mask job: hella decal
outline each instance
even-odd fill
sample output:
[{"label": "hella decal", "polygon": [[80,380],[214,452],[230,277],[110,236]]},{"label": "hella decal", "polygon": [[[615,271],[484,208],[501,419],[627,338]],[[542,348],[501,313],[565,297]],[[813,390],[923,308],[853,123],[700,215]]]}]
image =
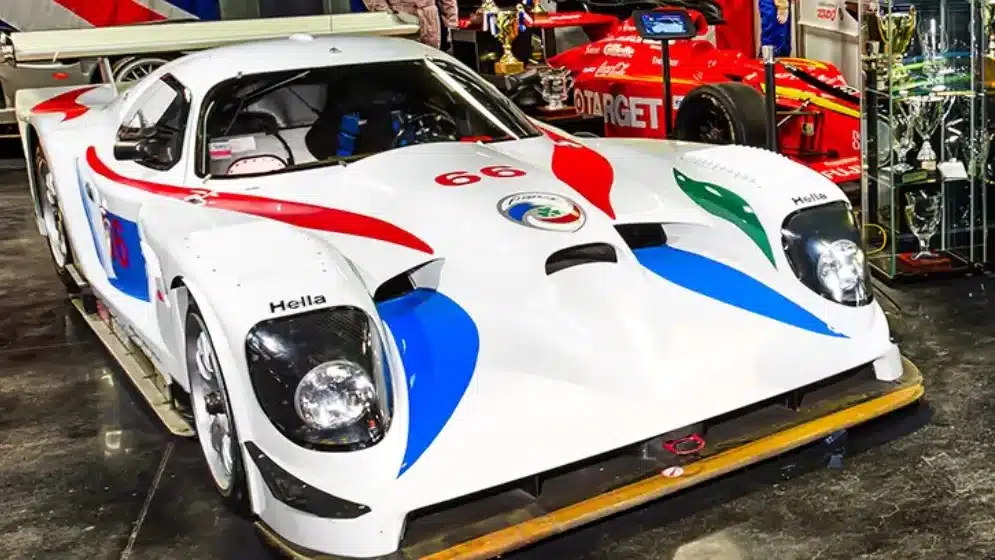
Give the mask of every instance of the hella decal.
[{"label": "hella decal", "polygon": [[287,300],[282,300],[269,303],[270,313],[276,313],[294,310],[298,310],[319,305],[325,304],[327,300],[324,295],[315,295],[317,296],[306,295],[297,299]]},{"label": "hella decal", "polygon": [[828,200],[829,199],[828,195],[821,193],[809,193],[809,194],[801,196],[794,197],[790,200],[797,206],[798,205],[809,204]]}]

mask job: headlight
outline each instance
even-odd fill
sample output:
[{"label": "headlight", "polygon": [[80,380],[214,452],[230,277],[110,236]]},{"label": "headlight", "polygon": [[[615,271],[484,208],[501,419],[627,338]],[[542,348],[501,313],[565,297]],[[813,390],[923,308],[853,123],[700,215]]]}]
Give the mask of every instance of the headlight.
[{"label": "headlight", "polygon": [[872,299],[872,293],[868,285],[868,270],[865,255],[861,247],[860,233],[847,204],[842,201],[804,209],[789,216],[782,225],[782,236],[785,253],[795,273],[803,283],[824,297],[844,305],[859,306],[868,304]]},{"label": "headlight", "polygon": [[298,385],[295,394],[294,403],[297,414],[306,425],[317,430],[334,430],[357,423],[376,403],[376,391],[368,373],[355,363],[341,360],[321,364],[307,373]]},{"label": "headlight", "polygon": [[246,355],[250,379],[258,401],[274,426],[289,439],[302,446],[325,451],[345,451],[364,448],[379,442],[387,431],[392,415],[392,388],[382,343],[373,319],[354,306],[318,310],[261,322],[252,329],[246,339]]}]

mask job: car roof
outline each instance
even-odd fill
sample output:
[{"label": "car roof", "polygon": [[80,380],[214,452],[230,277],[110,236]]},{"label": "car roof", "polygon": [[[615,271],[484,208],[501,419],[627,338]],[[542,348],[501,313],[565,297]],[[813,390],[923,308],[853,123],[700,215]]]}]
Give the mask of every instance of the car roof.
[{"label": "car roof", "polygon": [[245,43],[197,52],[173,61],[160,68],[160,75],[169,73],[182,83],[196,96],[204,95],[212,86],[241,74],[252,74],[332,66],[420,59],[428,55],[449,59],[447,54],[412,40],[399,38],[370,36],[340,36],[312,37],[305,34],[283,39]]}]

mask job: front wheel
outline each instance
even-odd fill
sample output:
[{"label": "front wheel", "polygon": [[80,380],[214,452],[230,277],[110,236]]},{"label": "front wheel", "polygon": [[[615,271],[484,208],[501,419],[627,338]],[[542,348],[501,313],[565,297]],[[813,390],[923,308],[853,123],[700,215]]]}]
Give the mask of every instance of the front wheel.
[{"label": "front wheel", "polygon": [[674,129],[674,137],[679,140],[716,144],[733,144],[757,147],[766,147],[768,134],[766,118],[766,102],[761,93],[754,88],[741,83],[727,82],[716,84],[708,84],[700,86],[691,91],[682,101],[675,120]]},{"label": "front wheel", "polygon": [[208,469],[217,491],[232,510],[241,515],[250,515],[251,509],[241,446],[233,416],[231,404],[218,358],[205,322],[195,302],[191,301],[190,308],[187,313],[185,333],[187,366],[190,384],[190,393],[195,429]]},{"label": "front wheel", "polygon": [[34,160],[35,170],[35,189],[45,229],[53,265],[60,280],[70,294],[76,294],[80,291],[68,268],[74,261],[72,250],[53,173],[41,147],[37,146],[35,150]]}]

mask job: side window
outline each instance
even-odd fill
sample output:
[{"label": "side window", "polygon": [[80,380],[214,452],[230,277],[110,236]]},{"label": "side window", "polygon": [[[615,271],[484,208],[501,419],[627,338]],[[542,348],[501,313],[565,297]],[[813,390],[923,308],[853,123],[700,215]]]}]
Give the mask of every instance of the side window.
[{"label": "side window", "polygon": [[117,138],[119,142],[138,143],[144,156],[134,161],[140,164],[159,170],[168,170],[178,163],[182,154],[184,139],[190,108],[190,96],[184,87],[171,76],[166,75],[143,93],[124,120],[118,131]]}]

